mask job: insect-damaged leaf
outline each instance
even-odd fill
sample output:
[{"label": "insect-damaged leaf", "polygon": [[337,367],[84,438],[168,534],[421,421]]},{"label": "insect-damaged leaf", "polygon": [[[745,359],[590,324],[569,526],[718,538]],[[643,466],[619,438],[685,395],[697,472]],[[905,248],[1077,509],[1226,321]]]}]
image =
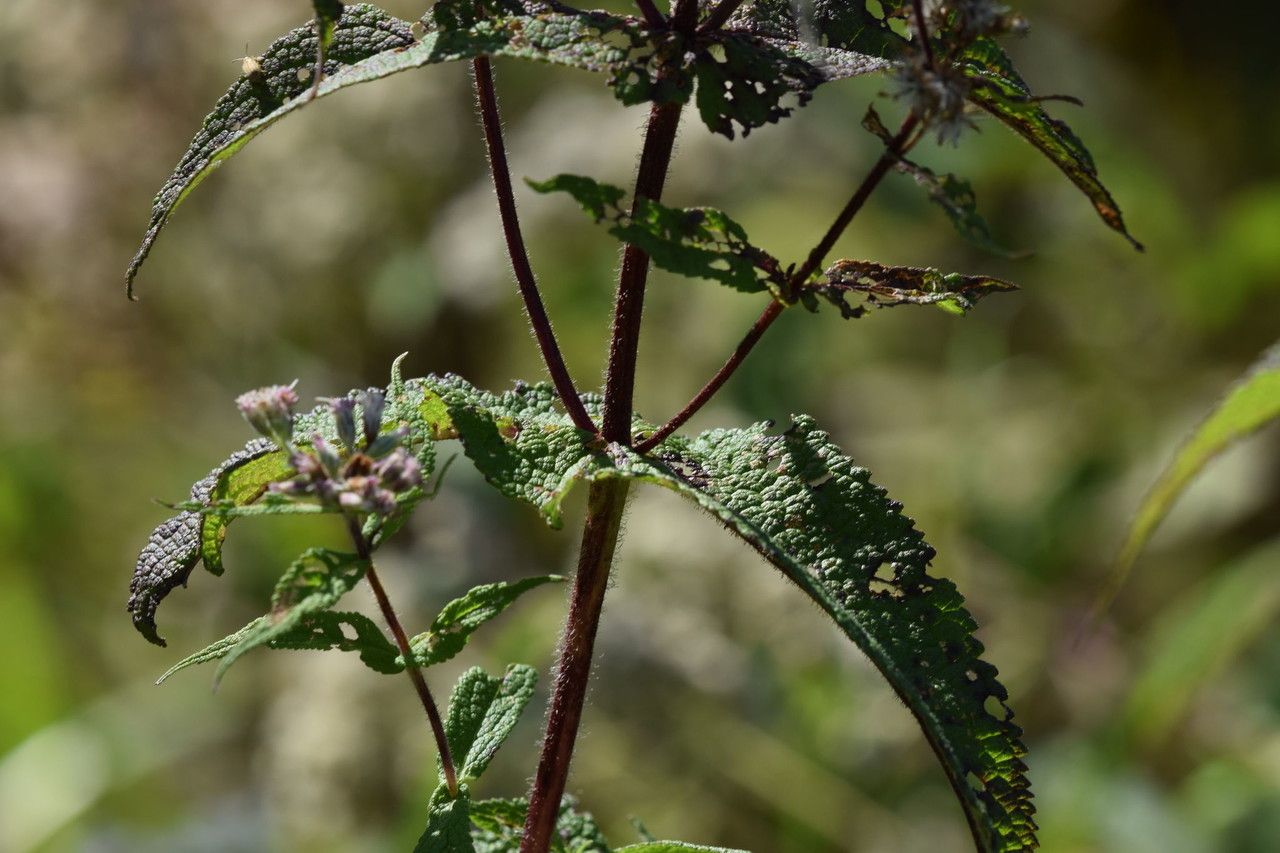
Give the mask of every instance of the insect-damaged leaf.
[{"label": "insect-damaged leaf", "polygon": [[1117,204],[1100,180],[1092,157],[1081,141],[1065,123],[1050,116],[1014,68],[1007,54],[991,39],[981,38],[965,49],[960,65],[971,82],[968,98],[1000,120],[1038,149],[1066,175],[1090,200],[1098,214],[1108,226],[1122,235],[1139,251],[1143,246],[1128,232]]},{"label": "insect-damaged leaf", "polygon": [[215,683],[237,659],[252,649],[286,638],[312,616],[328,610],[363,578],[368,566],[367,562],[354,555],[313,547],[303,553],[283,574],[273,593],[270,612],[250,623],[240,630],[179,662],[160,678],[161,682],[177,672],[190,666],[221,659],[215,678]]},{"label": "insect-damaged leaf", "polygon": [[[456,436],[484,476],[503,493],[534,505],[553,526],[560,522],[560,504],[575,482],[620,477],[657,483],[696,501],[754,547],[817,602],[878,667],[920,723],[961,800],[982,850],[1022,850],[1034,845],[1033,811],[1018,728],[1007,718],[1006,693],[973,634],[975,626],[953,584],[926,573],[933,552],[900,509],[807,418],[798,418],[785,435],[771,435],[766,426],[709,433],[691,441],[676,436],[645,457],[619,445],[599,445],[560,410],[550,385],[522,386],[500,395],[483,392],[454,376],[401,381],[401,393],[416,402],[428,440]],[[588,408],[598,407],[597,398],[587,398]]]},{"label": "insect-damaged leaf", "polygon": [[[510,0],[441,0],[432,8],[422,40],[415,39],[409,24],[365,3],[344,7],[332,28],[331,41],[323,43],[336,3],[317,0],[318,24],[297,28],[271,44],[254,62],[253,67],[221,97],[154,200],[147,232],[126,273],[130,295],[134,278],[175,208],[218,166],[273,123],[315,99],[349,86],[427,65],[491,55],[547,62],[605,74],[619,99],[625,103],[688,101],[695,77],[699,80],[698,106],[709,127],[732,137],[735,125],[745,132],[791,113],[780,101],[793,94],[802,105],[820,83],[884,69],[889,63],[851,49],[729,31],[700,36],[687,46],[676,34],[649,31],[642,20],[600,12],[584,12],[556,4]],[[666,61],[677,62],[677,73],[659,75],[659,67]],[[316,75],[317,55],[323,51],[322,75]]]},{"label": "insect-damaged leaf", "polygon": [[[186,583],[192,570],[201,557],[205,526],[211,520],[194,511],[184,511],[156,527],[139,555],[131,582],[128,608],[136,628],[152,642],[162,646],[166,643],[156,632],[155,613],[161,600],[173,589]],[[231,456],[191,488],[190,499],[207,505],[215,491],[226,493],[230,488],[222,485],[236,471],[247,464],[279,452],[272,441],[257,438]],[[210,569],[216,574],[222,569],[219,562]]]},{"label": "insect-damaged leaf", "polygon": [[691,441],[671,440],[656,454],[665,461],[646,475],[633,468],[631,474],[675,490],[711,512],[804,590],[875,664],[919,722],[963,806],[976,842],[982,851],[1026,850],[1035,846],[1034,807],[1022,757],[1025,751],[994,667],[981,659],[983,648],[973,635],[976,625],[951,581],[927,574],[934,551],[893,502],[806,417],[797,417],[783,435],[770,435],[766,424],[746,430],[716,430]]},{"label": "insect-damaged leaf", "polygon": [[463,596],[451,601],[442,608],[427,631],[413,638],[410,643],[415,663],[424,668],[452,659],[464,648],[469,638],[477,629],[500,614],[526,592],[546,584],[565,580],[562,576],[549,575],[526,578],[515,582],[500,582],[474,587]]},{"label": "insect-damaged leaf", "polygon": [[1217,404],[1186,440],[1144,499],[1134,519],[1107,587],[1100,600],[1100,606],[1109,603],[1124,582],[1138,556],[1176,500],[1206,465],[1231,445],[1280,418],[1280,344],[1276,344],[1263,354]]},{"label": "insect-damaged leaf", "polygon": [[672,208],[642,197],[638,199],[634,214],[622,204],[626,192],[615,186],[600,183],[588,177],[562,174],[543,182],[528,181],[533,190],[544,193],[566,191],[598,222],[606,223],[610,234],[645,251],[656,265],[666,270],[690,277],[710,279],[748,293],[771,289],[778,293],[785,285],[785,274],[776,258],[751,244],[744,229],[725,213],[713,208]]},{"label": "insect-damaged leaf", "polygon": [[[161,601],[178,585],[185,585],[195,565],[201,561],[212,574],[222,574],[222,548],[228,524],[238,515],[287,513],[319,510],[314,505],[282,503],[258,503],[270,483],[290,479],[294,473],[284,452],[268,439],[253,439],[192,487],[189,502],[181,506],[183,511],[157,526],[139,555],[131,581],[128,605],[135,627],[154,644],[166,645],[156,630],[155,613]],[[434,469],[434,441],[439,438],[426,418],[423,387],[419,381],[408,387],[394,371],[382,420],[384,431],[407,425],[411,431],[404,444],[420,462],[424,478]],[[334,442],[337,431],[327,406],[320,406],[295,418],[295,433],[299,447],[306,447],[315,432]],[[420,488],[402,494],[400,509],[405,512],[426,495]],[[385,530],[374,531],[374,545],[385,539]],[[402,516],[391,516],[384,527],[402,523]]]},{"label": "insect-damaged leaf", "polygon": [[[964,314],[979,300],[990,293],[1017,290],[1016,285],[1001,279],[952,273],[944,274],[933,268],[892,267],[868,261],[839,260],[802,289],[800,296],[811,308],[816,308],[815,294],[838,306],[844,318],[855,319],[864,315],[870,307],[891,307],[904,304],[933,305],[949,313]],[[848,300],[851,295],[861,296],[862,301],[852,305]]]}]

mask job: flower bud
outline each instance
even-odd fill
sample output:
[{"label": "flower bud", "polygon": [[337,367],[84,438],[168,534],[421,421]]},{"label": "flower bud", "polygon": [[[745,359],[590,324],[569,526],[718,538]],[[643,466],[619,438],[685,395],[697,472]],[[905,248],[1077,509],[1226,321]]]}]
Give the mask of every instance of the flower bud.
[{"label": "flower bud", "polygon": [[358,398],[362,411],[362,424],[366,447],[371,446],[379,434],[381,427],[381,419],[385,404],[385,393],[378,389],[370,389],[359,394]]},{"label": "flower bud", "polygon": [[348,450],[355,450],[357,446],[356,439],[356,429],[354,417],[355,401],[349,397],[341,397],[337,398],[326,398],[321,400],[329,405],[332,413],[340,440]]},{"label": "flower bud", "polygon": [[294,418],[293,409],[297,402],[298,398],[293,385],[286,386],[276,385],[261,388],[241,394],[236,400],[236,404],[242,414],[251,426],[261,434],[272,439],[282,446],[287,446],[292,439]]},{"label": "flower bud", "polygon": [[329,478],[338,477],[341,466],[340,454],[320,433],[315,433],[311,442],[317,459]]}]

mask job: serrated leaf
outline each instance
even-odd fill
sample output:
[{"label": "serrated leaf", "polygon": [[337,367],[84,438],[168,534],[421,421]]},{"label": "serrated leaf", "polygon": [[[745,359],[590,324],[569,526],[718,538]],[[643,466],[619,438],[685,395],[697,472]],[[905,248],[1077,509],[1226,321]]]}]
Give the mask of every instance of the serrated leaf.
[{"label": "serrated leaf", "polygon": [[[128,608],[136,629],[150,641],[163,647],[166,643],[156,631],[155,614],[160,602],[176,587],[185,584],[201,555],[205,518],[198,512],[184,511],[156,527],[139,555],[131,581]],[[270,440],[255,439],[233,454],[191,488],[190,499],[206,505],[215,491],[222,491],[219,482],[239,468],[278,450]]]},{"label": "serrated leaf", "polygon": [[[996,255],[1011,257],[1017,255],[993,241],[988,223],[977,211],[976,196],[969,182],[950,174],[940,176],[932,170],[902,156],[897,156],[896,170],[911,176],[926,192],[929,198],[943,210],[959,234],[974,245]],[[874,107],[870,107],[863,120],[863,127],[878,137],[887,145],[893,136],[884,125]]]},{"label": "serrated leaf", "polygon": [[[519,847],[528,810],[527,799],[491,799],[472,803],[471,817],[476,830],[473,834],[477,853],[515,853]],[[577,801],[572,796],[564,796],[550,846],[551,853],[610,853],[611,849],[592,815],[577,810]]]},{"label": "serrated leaf", "polygon": [[256,619],[238,631],[179,662],[160,678],[161,682],[177,672],[190,666],[215,660],[221,661],[215,675],[215,684],[238,658],[255,648],[281,640],[287,643],[301,641],[288,639],[309,617],[328,610],[363,578],[369,564],[355,555],[313,547],[304,552],[283,574],[273,593],[270,613]]},{"label": "serrated leaf", "polygon": [[[195,565],[201,561],[215,576],[224,572],[221,555],[227,527],[232,519],[243,515],[309,513],[321,511],[308,504],[279,504],[254,508],[270,483],[290,478],[293,473],[285,453],[268,439],[253,439],[191,488],[190,501],[179,506],[183,511],[156,527],[139,555],[131,582],[128,606],[136,629],[156,645],[166,645],[156,631],[155,614],[160,602],[178,585],[185,585]],[[424,478],[431,475],[435,462],[434,441],[450,436],[436,434],[436,429],[422,413],[441,403],[425,401],[422,382],[406,383],[399,379],[398,359],[382,420],[384,432],[405,425],[411,430],[406,445],[420,461]],[[333,442],[338,436],[327,406],[319,406],[295,418],[295,436],[299,447],[307,447],[314,432]],[[398,498],[400,512],[386,521],[389,531],[403,523],[405,513],[426,494],[421,490],[411,490]],[[386,531],[377,531],[375,546],[386,538]]]},{"label": "serrated leaf", "polygon": [[[240,79],[222,96],[155,199],[148,231],[126,274],[131,293],[134,278],[173,211],[215,168],[273,123],[306,104],[345,87],[382,78],[414,68],[488,54],[538,60],[612,74],[621,92],[638,104],[654,93],[630,78],[650,76],[639,72],[648,60],[631,58],[648,42],[635,21],[602,13],[546,12],[537,15],[513,14],[506,17],[472,17],[471,26],[427,32],[419,43],[406,23],[366,3],[346,7],[337,23],[324,65],[325,79],[313,89],[309,78],[319,41],[312,26],[297,28],[271,44],[257,60],[258,70]],[[472,3],[438,3],[432,13],[445,18],[455,6],[472,8]],[[628,48],[618,47],[605,36],[631,44]]]},{"label": "serrated leaf", "polygon": [[[326,610],[306,614],[293,629],[270,640],[271,648],[289,650],[333,650],[358,652],[362,662],[372,670],[385,674],[397,674],[405,669],[398,650],[373,620],[361,613]],[[350,628],[355,636],[349,636],[345,628]]]},{"label": "serrated leaf", "polygon": [[[489,55],[540,61],[606,74],[615,93],[624,104],[688,101],[697,77],[700,113],[711,129],[732,136],[735,125],[745,132],[791,113],[781,100],[794,95],[801,106],[820,83],[878,71],[889,66],[884,60],[847,47],[759,37],[755,33],[724,31],[707,35],[686,47],[674,33],[650,33],[643,21],[636,18],[512,0],[439,0],[431,10],[431,29],[417,42],[408,24],[367,3],[344,7],[330,30],[333,0],[314,0],[318,25],[297,28],[271,44],[254,62],[251,70],[223,94],[154,200],[149,226],[126,275],[130,296],[135,277],[174,210],[218,166],[273,123],[306,104],[346,87],[429,65]],[[691,66],[666,75],[658,71],[667,56],[690,58]]]},{"label": "serrated leaf", "polygon": [[1276,344],[1263,354],[1215,406],[1208,415],[1192,432],[1145,497],[1132,523],[1100,604],[1108,603],[1122,586],[1141,552],[1177,499],[1209,462],[1229,447],[1280,418],[1280,344]]},{"label": "serrated leaf", "polygon": [[1020,729],[1013,724],[995,668],[981,659],[983,648],[973,635],[976,626],[953,583],[926,573],[934,552],[900,509],[806,417],[797,417],[783,435],[770,435],[766,424],[747,430],[716,430],[691,442],[669,441],[658,455],[665,463],[645,475],[634,461],[628,472],[688,496],[716,516],[805,591],[870,658],[919,722],[962,805],[981,851],[1025,850],[1035,846],[1035,824]]},{"label": "serrated leaf", "polygon": [[562,174],[542,182],[528,181],[531,187],[540,193],[567,192],[598,222],[606,223],[610,234],[645,251],[656,266],[686,276],[714,280],[743,292],[753,293],[768,289],[779,290],[785,286],[785,275],[777,259],[751,244],[744,229],[726,214],[713,208],[671,208],[644,198],[639,199],[634,216],[623,204],[625,190],[582,176]]},{"label": "serrated leaf", "polygon": [[484,771],[501,745],[513,730],[521,713],[533,696],[538,676],[536,670],[524,664],[511,664],[501,679],[489,675],[479,668],[472,668],[461,676],[452,694],[444,728],[460,779],[467,780],[478,778]]},{"label": "serrated leaf", "polygon": [[1100,180],[1092,157],[1079,138],[1065,123],[1050,116],[1014,68],[1007,54],[991,39],[981,38],[970,45],[962,55],[960,66],[970,81],[969,99],[1001,121],[1043,153],[1056,166],[1089,198],[1098,214],[1108,226],[1122,235],[1139,251],[1144,248],[1127,230],[1117,203]]},{"label": "serrated leaf", "polygon": [[573,482],[588,471],[592,459],[603,451],[587,447],[590,435],[573,427],[560,410],[554,389],[549,384],[519,385],[513,390],[499,395],[481,391],[459,377],[448,375],[421,380],[416,384],[423,389],[423,408],[446,413],[449,422],[438,427],[460,438],[465,453],[490,484],[509,497],[530,503],[541,512],[549,525],[556,528],[562,526],[561,504]]},{"label": "serrated leaf", "polygon": [[[309,25],[294,30],[272,43],[256,61],[256,70],[241,77],[219,100],[174,170],[156,196],[149,225],[140,248],[128,268],[127,279],[131,296],[133,280],[172,212],[221,162],[229,157],[274,121],[311,99],[301,97],[308,91],[318,44],[315,29]],[[350,83],[334,77],[340,71],[376,55],[410,46],[415,42],[407,24],[366,3],[348,6],[337,24],[324,67],[328,78],[315,93],[319,97]]]},{"label": "serrated leaf", "polygon": [[[845,259],[838,261],[802,289],[801,298],[819,295],[838,307],[845,318],[853,320],[864,315],[869,307],[890,307],[907,304],[932,305],[950,313],[964,315],[980,299],[991,293],[1017,290],[1016,285],[1001,279],[941,272],[933,268],[890,267],[875,262]],[[850,304],[848,298],[852,293],[863,298],[858,304]]]},{"label": "serrated leaf", "polygon": [[410,644],[415,662],[421,667],[428,667],[452,659],[464,648],[471,634],[484,624],[500,614],[526,592],[543,585],[564,580],[561,576],[550,575],[526,578],[515,582],[500,582],[474,587],[463,596],[451,601],[442,608],[427,631],[412,638]]},{"label": "serrated leaf", "polygon": [[460,785],[457,797],[451,797],[447,787],[441,785],[434,792],[429,803],[428,825],[414,848],[415,853],[474,853],[475,849],[471,839],[470,810],[472,804],[469,791],[465,785]]}]

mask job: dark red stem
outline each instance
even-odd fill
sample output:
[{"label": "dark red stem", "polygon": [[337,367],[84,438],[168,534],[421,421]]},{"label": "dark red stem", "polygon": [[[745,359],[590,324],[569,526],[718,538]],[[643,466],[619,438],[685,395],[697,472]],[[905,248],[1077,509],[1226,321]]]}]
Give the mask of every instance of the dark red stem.
[{"label": "dark red stem", "polygon": [[[628,243],[624,250],[615,303],[606,385],[602,433],[606,440],[629,446],[633,407],[634,383],[645,291],[650,263],[648,254],[634,245]],[[636,216],[642,199],[661,200],[681,113],[681,104],[654,104],[651,109],[637,176],[631,215]]]},{"label": "dark red stem", "polygon": [[[788,289],[793,295],[819,267],[836,242],[880,182],[909,146],[909,140],[919,122],[913,112],[907,118],[882,155],[869,172],[819,243],[809,254],[805,262],[788,280]],[[696,395],[669,421],[637,445],[635,449],[641,453],[649,451],[682,426],[713,397],[736,371],[786,306],[775,299],[766,307],[726,362]]]},{"label": "dark red stem", "polygon": [[652,0],[636,0],[636,4],[650,27],[656,29],[663,28],[666,24],[666,19],[658,9]]},{"label": "dark red stem", "polygon": [[490,60],[486,55],[473,60],[474,81],[485,138],[491,172],[510,261],[533,330],[547,368],[559,397],[575,426],[594,434],[598,431],[583,404],[568,370],[559,347],[529,260],[519,222],[506,154]]},{"label": "dark red stem", "polygon": [[541,755],[531,791],[529,810],[520,849],[521,853],[546,853],[554,830],[582,715],[597,631],[626,499],[627,481],[617,479],[594,482],[590,488],[587,513],[565,631],[561,641],[559,659]]},{"label": "dark red stem", "polygon": [[391,630],[405,663],[405,671],[413,684],[426,713],[435,739],[447,785],[451,796],[456,798],[459,790],[455,766],[439,711],[421,670],[415,662],[407,634],[404,630],[375,569],[368,543],[355,516],[346,516],[347,526],[359,557],[367,564],[366,577],[383,616]]}]

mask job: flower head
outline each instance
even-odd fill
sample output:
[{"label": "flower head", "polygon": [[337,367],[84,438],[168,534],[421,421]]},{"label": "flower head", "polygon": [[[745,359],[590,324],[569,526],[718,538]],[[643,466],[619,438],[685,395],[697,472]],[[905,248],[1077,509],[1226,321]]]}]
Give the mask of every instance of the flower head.
[{"label": "flower head", "polygon": [[241,394],[235,402],[241,413],[253,428],[263,435],[274,440],[283,447],[287,447],[292,439],[294,418],[293,407],[298,403],[298,397],[294,388],[295,383],[287,386],[277,385],[264,387]]}]

